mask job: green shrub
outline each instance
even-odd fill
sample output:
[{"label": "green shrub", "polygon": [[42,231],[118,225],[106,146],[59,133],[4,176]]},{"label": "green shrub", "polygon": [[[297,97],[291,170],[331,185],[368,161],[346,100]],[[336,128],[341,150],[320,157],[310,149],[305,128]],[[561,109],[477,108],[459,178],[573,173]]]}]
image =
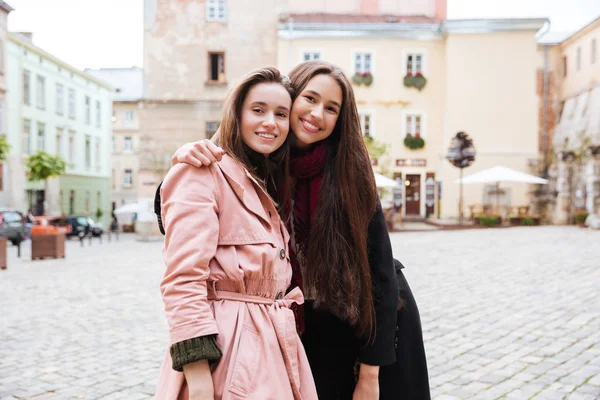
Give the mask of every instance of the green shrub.
[{"label": "green shrub", "polygon": [[521,221],[521,225],[526,226],[534,226],[535,224],[533,219],[529,217],[523,217]]},{"label": "green shrub", "polygon": [[575,224],[581,224],[585,223],[586,220],[589,215],[589,213],[585,211],[579,211],[581,212],[577,212],[574,214],[574,218]]},{"label": "green shrub", "polygon": [[498,223],[498,217],[494,215],[488,215],[482,214],[478,216],[477,217],[477,218],[480,224],[489,227],[495,227]]}]

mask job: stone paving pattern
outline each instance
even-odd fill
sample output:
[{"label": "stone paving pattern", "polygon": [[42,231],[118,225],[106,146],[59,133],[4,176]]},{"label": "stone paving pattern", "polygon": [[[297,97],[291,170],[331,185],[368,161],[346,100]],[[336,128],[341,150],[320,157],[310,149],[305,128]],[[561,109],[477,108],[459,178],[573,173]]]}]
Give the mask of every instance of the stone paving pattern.
[{"label": "stone paving pattern", "polygon": [[[600,399],[600,232],[574,227],[526,227],[505,229],[396,233],[391,235],[395,254],[406,266],[405,273],[419,304],[425,337],[433,399],[439,400],[462,399]],[[164,270],[160,242],[136,242],[133,235],[121,235],[118,241],[85,243],[67,242],[66,260],[30,260],[29,243],[24,244],[22,259],[17,259],[15,246],[8,247],[8,270],[0,271],[0,399],[152,399],[161,361],[168,343],[167,330],[158,286]]]}]

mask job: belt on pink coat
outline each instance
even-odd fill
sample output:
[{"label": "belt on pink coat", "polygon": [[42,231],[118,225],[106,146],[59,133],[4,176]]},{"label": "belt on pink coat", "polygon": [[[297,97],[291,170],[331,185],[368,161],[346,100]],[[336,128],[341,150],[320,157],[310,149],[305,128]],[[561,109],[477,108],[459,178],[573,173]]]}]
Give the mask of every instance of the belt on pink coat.
[{"label": "belt on pink coat", "polygon": [[294,302],[300,305],[305,301],[301,290],[298,286],[280,299],[276,299],[250,295],[234,292],[214,290],[214,287],[209,286],[209,294],[208,298],[211,300],[226,300],[258,304],[270,305],[268,312],[269,317],[274,327],[276,334],[284,359],[288,376],[289,377],[295,400],[301,399],[300,388],[300,379],[298,353],[299,340],[296,327],[295,317],[293,312],[290,308]]}]

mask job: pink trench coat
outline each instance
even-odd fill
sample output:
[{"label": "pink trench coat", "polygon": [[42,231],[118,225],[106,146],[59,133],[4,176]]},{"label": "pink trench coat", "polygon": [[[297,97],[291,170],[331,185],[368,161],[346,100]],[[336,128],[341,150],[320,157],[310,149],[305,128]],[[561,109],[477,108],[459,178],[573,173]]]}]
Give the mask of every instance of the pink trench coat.
[{"label": "pink trench coat", "polygon": [[[316,389],[305,352],[297,333],[293,312],[288,307],[294,302],[303,303],[303,295],[298,289],[284,295],[292,274],[289,258],[289,235],[271,200],[246,170],[230,157],[224,156],[222,161],[205,168],[197,168],[181,163],[171,168],[162,185],[162,218],[166,233],[163,252],[167,268],[161,286],[170,332],[170,344],[205,335],[218,334],[217,343],[223,354],[222,359],[211,367],[216,399],[230,400],[239,399],[264,400],[317,399]],[[157,400],[174,400],[189,399],[184,374],[173,370],[168,348],[160,372],[156,396]]]}]

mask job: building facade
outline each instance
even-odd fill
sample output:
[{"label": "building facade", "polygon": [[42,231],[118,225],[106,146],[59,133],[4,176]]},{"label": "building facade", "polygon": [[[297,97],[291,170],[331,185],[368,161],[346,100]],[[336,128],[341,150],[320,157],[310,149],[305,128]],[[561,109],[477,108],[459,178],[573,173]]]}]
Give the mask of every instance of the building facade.
[{"label": "building facade", "polygon": [[[539,99],[536,94],[539,62],[535,34],[548,22],[543,19],[514,19],[446,21],[446,0],[399,1],[395,0],[354,0],[342,1],[308,0],[300,2],[270,0],[260,7],[240,1],[197,0],[193,1],[145,0],[144,62],[144,106],[140,114],[140,179],[148,184],[144,197],[149,197],[169,165],[170,155],[183,143],[211,136],[218,127],[224,98],[233,85],[250,69],[266,65],[276,65],[285,73],[302,61],[319,58],[340,66],[353,81],[364,133],[388,145],[388,154],[377,161],[376,169],[397,179],[403,186],[394,196],[404,215],[454,217],[458,215],[459,185],[455,183],[460,173],[444,158],[450,141],[461,130],[473,137],[478,154],[475,163],[464,171],[467,175],[498,164],[528,172],[530,163],[539,159]],[[464,186],[464,213],[469,205],[496,202],[516,206],[529,205],[528,186],[503,184],[501,192],[494,186]],[[425,140],[424,149],[410,149],[406,137]]]},{"label": "building facade", "polygon": [[[7,120],[7,109],[6,102],[7,84],[8,78],[6,57],[7,59],[7,38],[8,34],[7,29],[7,19],[8,15],[13,9],[6,3],[0,0],[0,136],[6,136],[8,127]],[[7,190],[4,177],[6,168],[4,168],[4,162],[0,162],[0,201],[1,203],[7,194]]]},{"label": "building facade", "polygon": [[[11,147],[11,156],[8,162],[7,185],[11,191],[4,199],[5,205],[18,208],[24,211],[31,207],[35,214],[58,215],[88,215],[96,219],[100,215],[105,227],[110,217],[112,104],[110,95],[112,88],[107,84],[69,65],[34,45],[30,37],[19,34],[8,33],[8,72],[12,78],[8,81],[8,136]],[[60,155],[68,164],[65,174],[57,178],[49,179],[46,186],[43,182],[28,182],[25,173],[25,158],[39,150]]]},{"label": "building facade", "polygon": [[[600,214],[600,54],[600,17],[593,21],[568,37],[557,40],[543,40],[539,50],[545,55],[543,64],[547,82],[546,97],[542,96],[542,102],[546,104],[549,111],[544,125],[548,127],[547,172],[551,182],[550,189],[554,196],[551,206],[554,223],[571,223],[574,213],[585,210],[590,213]],[[553,115],[559,116],[558,125],[553,129]]]},{"label": "building facade", "polygon": [[258,8],[255,3],[238,0],[196,0],[190,1],[144,0],[144,107],[140,111],[140,170],[138,178],[142,183],[141,197],[152,197],[156,187],[168,170],[173,152],[183,143],[212,136],[220,124],[222,105],[230,89],[251,69],[277,63],[277,27],[279,12],[286,0],[263,0]]},{"label": "building facade", "polygon": [[[279,65],[285,72],[301,61],[317,58],[339,65],[355,82],[355,92],[364,133],[388,145],[388,154],[377,161],[377,168],[396,178],[405,188],[395,195],[396,205],[402,205],[403,215],[453,217],[458,215],[459,185],[455,183],[460,173],[444,158],[450,142],[459,131],[467,132],[473,138],[477,152],[476,162],[464,171],[466,175],[497,165],[527,171],[529,160],[538,158],[538,101],[535,90],[537,61],[536,33],[547,21],[542,19],[481,20],[445,21],[445,3],[437,1],[423,2],[431,7],[417,16],[381,14],[387,3],[381,0],[378,14],[293,13],[279,25]],[[464,211],[467,215],[467,206],[493,202],[498,195],[500,204],[524,205],[529,203],[528,188],[521,185],[503,185],[501,193],[495,193],[496,185],[464,185]],[[425,147],[412,150],[405,142],[406,137],[424,139]],[[372,84],[359,83],[366,72],[372,77]],[[371,7],[377,6],[378,1],[368,1]]]},{"label": "building facade", "polygon": [[139,156],[140,152],[140,113],[144,106],[142,99],[143,93],[143,70],[137,66],[130,68],[107,68],[94,70],[86,69],[85,72],[97,78],[110,84],[115,90],[112,99],[112,125],[113,129],[112,146],[112,196],[111,200],[113,210],[125,204],[135,202],[141,197],[143,192],[142,187],[145,183],[140,180],[139,168],[140,164]]}]

